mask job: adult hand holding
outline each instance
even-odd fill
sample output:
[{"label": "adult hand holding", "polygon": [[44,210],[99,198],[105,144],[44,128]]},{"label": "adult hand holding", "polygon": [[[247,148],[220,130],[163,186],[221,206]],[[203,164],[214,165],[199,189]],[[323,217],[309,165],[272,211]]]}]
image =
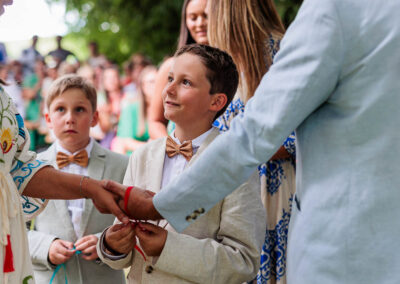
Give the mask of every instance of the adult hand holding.
[{"label": "adult hand holding", "polygon": [[121,196],[112,191],[106,190],[104,185],[108,184],[86,177],[82,179],[81,185],[82,193],[84,196],[92,199],[95,206],[101,213],[110,213],[116,216],[122,223],[127,224],[129,221],[128,217],[126,216],[118,205],[118,200],[120,202]]},{"label": "adult hand holding", "polygon": [[[153,197],[155,193],[150,191],[141,189],[137,187],[133,187],[130,192],[127,207],[127,212],[125,212],[130,218],[140,220],[155,220],[162,219],[162,217],[155,208],[153,204]],[[119,204],[120,208],[124,208],[124,203],[125,193],[128,186],[122,185],[116,182],[112,181],[104,181],[104,187],[115,195],[120,197]]]}]

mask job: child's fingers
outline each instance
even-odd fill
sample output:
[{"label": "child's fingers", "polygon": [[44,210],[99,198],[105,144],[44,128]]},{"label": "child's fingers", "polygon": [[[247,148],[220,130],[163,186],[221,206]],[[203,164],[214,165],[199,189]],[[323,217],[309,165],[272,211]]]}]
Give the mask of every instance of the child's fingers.
[{"label": "child's fingers", "polygon": [[75,244],[76,250],[83,250],[89,247],[94,245],[95,246],[98,240],[98,239],[96,236],[92,235],[88,235],[78,240]]},{"label": "child's fingers", "polygon": [[94,245],[95,246],[91,246],[83,250],[81,256],[82,254],[82,258],[86,260],[93,260],[97,258],[98,258],[97,252],[96,250],[96,246]]},{"label": "child's fingers", "polygon": [[56,240],[57,243],[63,247],[69,250],[72,249],[73,249],[74,246],[72,242],[67,241],[63,240]]}]

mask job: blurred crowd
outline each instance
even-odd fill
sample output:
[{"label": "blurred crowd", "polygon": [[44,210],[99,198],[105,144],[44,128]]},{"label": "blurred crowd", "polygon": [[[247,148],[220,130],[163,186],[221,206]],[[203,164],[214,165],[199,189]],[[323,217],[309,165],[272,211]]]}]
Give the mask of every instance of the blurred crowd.
[{"label": "blurred crowd", "polygon": [[40,152],[46,149],[55,140],[52,131],[47,126],[45,116],[46,112],[45,101],[47,92],[52,82],[60,76],[73,73],[83,76],[93,84],[97,91],[97,102],[99,114],[99,123],[91,129],[91,136],[97,140],[103,146],[116,152],[128,154],[144,143],[149,139],[147,116],[150,103],[150,97],[153,92],[157,70],[149,58],[142,54],[136,53],[131,56],[128,61],[123,64],[122,70],[105,56],[99,52],[98,44],[93,41],[88,44],[89,56],[86,61],[80,62],[72,52],[63,48],[61,36],[56,36],[57,48],[45,55],[40,53],[37,49],[38,37],[33,35],[31,46],[23,50],[18,60],[8,60],[6,50],[3,44],[0,45],[0,79],[8,83],[4,88],[13,99],[21,115],[25,121],[31,137],[31,149]]}]

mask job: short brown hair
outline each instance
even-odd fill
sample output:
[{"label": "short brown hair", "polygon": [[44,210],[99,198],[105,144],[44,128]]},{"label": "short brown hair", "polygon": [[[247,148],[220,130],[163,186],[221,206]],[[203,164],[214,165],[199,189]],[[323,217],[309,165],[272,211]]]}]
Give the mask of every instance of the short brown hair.
[{"label": "short brown hair", "polygon": [[237,90],[239,79],[237,68],[231,56],[227,53],[217,48],[206,45],[198,44],[191,44],[182,47],[176,51],[174,57],[177,57],[183,54],[187,53],[199,56],[202,62],[207,69],[206,76],[211,85],[210,94],[223,93],[227,95],[227,102],[223,109],[220,110],[216,115],[215,119],[222,115],[232,100]]},{"label": "short brown hair", "polygon": [[91,83],[82,77],[74,74],[69,74],[62,76],[55,80],[50,87],[48,94],[46,98],[46,105],[49,110],[50,106],[54,99],[59,96],[66,91],[70,89],[74,89],[74,88],[82,90],[85,94],[86,98],[90,101],[92,108],[93,112],[95,112],[97,108],[97,95],[96,90]]}]

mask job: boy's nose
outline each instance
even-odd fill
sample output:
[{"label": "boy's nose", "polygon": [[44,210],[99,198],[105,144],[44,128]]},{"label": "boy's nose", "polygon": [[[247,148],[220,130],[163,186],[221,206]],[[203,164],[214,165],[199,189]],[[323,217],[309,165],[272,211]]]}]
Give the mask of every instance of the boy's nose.
[{"label": "boy's nose", "polygon": [[69,125],[69,123],[74,123],[75,119],[74,115],[70,112],[67,112],[66,115],[66,121]]},{"label": "boy's nose", "polygon": [[172,82],[170,83],[166,86],[164,91],[169,95],[174,94],[175,88],[175,84],[176,83]]}]

